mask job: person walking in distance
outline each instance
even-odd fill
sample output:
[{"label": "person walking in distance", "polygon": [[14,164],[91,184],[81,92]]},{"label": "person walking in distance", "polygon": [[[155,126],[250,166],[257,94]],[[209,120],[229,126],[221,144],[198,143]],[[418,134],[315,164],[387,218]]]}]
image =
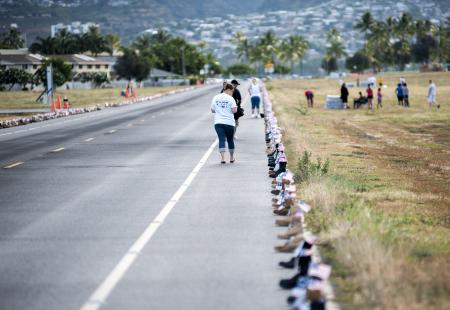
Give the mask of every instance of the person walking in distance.
[{"label": "person walking in distance", "polygon": [[224,88],[224,92],[215,96],[212,100],[211,106],[211,110],[214,114],[214,127],[219,140],[219,150],[221,158],[221,163],[225,164],[225,153],[226,151],[225,144],[227,141],[230,157],[230,163],[234,163],[235,159],[234,155],[235,147],[234,141],[235,125],[234,113],[238,112],[236,102],[232,96],[234,88],[231,84],[227,84]]},{"label": "person walking in distance", "polygon": [[252,118],[258,118],[259,116],[259,109],[261,98],[261,92],[262,94],[261,88],[258,84],[256,80],[256,78],[253,78],[251,83],[249,89],[248,89],[251,101],[252,111]]},{"label": "person walking in distance", "polygon": [[377,109],[380,108],[382,108],[382,96],[381,87],[379,87],[377,91]]},{"label": "person walking in distance", "polygon": [[372,110],[373,106],[372,107],[373,97],[373,91],[370,84],[369,83],[367,90],[366,89],[367,95],[368,105],[368,109]]},{"label": "person walking in distance", "polygon": [[[429,108],[432,108],[432,105],[436,103],[436,87],[435,83],[431,80],[429,80],[428,94],[427,98],[428,100]],[[440,107],[440,106],[438,103],[437,106],[438,110]]]},{"label": "person walking in distance", "polygon": [[347,109],[348,107],[348,100],[349,92],[347,88],[345,83],[343,83],[341,87],[341,95],[340,97],[341,99],[344,104],[344,108]]},{"label": "person walking in distance", "polygon": [[397,84],[396,93],[398,101],[398,105],[403,105],[403,99],[404,101],[403,94],[403,89],[401,84],[400,83],[398,85]]},{"label": "person walking in distance", "polygon": [[237,107],[237,111],[238,112],[234,113],[235,125],[235,134],[234,138],[237,139],[237,135],[236,134],[237,128],[239,125],[239,119],[242,115],[243,117],[243,111],[241,107],[241,104],[242,100],[240,91],[237,88],[238,85],[240,85],[237,80],[233,79],[230,84],[234,87],[232,96],[235,100]]},{"label": "person walking in distance", "polygon": [[305,96],[307,100],[308,107],[313,108],[313,101],[314,95],[312,91],[312,90],[307,89],[305,92]]},{"label": "person walking in distance", "polygon": [[407,107],[409,107],[409,90],[406,83],[403,83],[402,87],[403,97],[404,106]]}]

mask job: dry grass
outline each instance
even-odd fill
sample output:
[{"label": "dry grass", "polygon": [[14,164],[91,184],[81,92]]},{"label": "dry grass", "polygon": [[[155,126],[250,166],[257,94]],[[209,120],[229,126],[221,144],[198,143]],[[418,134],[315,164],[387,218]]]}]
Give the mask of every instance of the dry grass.
[{"label": "dry grass", "polygon": [[[55,98],[59,95],[62,101],[64,95],[68,97],[71,107],[78,107],[93,106],[99,104],[118,102],[124,101],[124,97],[120,97],[121,89],[119,88],[112,88],[108,89],[103,89],[81,90],[77,89],[69,90],[58,90],[55,94]],[[12,92],[4,91],[0,93],[0,109],[27,109],[46,108],[47,106],[36,102],[37,97],[40,95],[40,92],[30,91],[16,91]],[[140,89],[137,89],[137,96],[148,96],[160,93],[165,93],[175,89],[182,88],[186,86],[175,86],[171,87],[148,87]]]},{"label": "dry grass", "polygon": [[[339,83],[332,80],[272,81],[268,86],[281,125],[284,129],[291,170],[304,150],[312,151],[313,156],[331,159],[331,168],[329,176],[314,179],[301,187],[301,197],[315,206],[309,218],[309,226],[320,235],[325,244],[322,251],[335,268],[334,279],[341,305],[351,309],[442,309],[450,307],[450,285],[447,280],[450,276],[450,102],[445,102],[450,96],[450,73],[426,74],[405,74],[410,91],[411,108],[407,109],[397,106],[393,87],[399,79],[399,74],[384,75],[384,82],[389,86],[384,90],[384,105],[382,109],[373,111],[361,110],[329,111],[322,108],[327,94],[339,95]],[[429,79],[433,79],[437,85],[441,110],[429,109],[425,99]],[[315,92],[315,109],[307,110],[303,93],[305,88],[312,88]],[[350,89],[350,98],[356,97],[358,89]],[[355,77],[350,77],[345,81],[354,82]]]}]

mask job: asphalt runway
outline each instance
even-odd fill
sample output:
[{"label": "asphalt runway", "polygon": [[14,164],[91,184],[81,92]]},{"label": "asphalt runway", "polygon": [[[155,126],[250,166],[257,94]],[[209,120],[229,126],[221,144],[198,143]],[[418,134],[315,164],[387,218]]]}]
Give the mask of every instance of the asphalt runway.
[{"label": "asphalt runway", "polygon": [[286,293],[278,289],[278,280],[292,274],[277,267],[278,261],[287,257],[273,252],[279,230],[274,225],[274,218],[271,213],[270,188],[266,164],[263,119],[251,119],[248,99],[244,103],[245,113],[238,131],[236,163],[220,165],[212,116],[209,108],[212,97],[219,92],[221,85],[213,85],[183,93],[167,96],[148,102],[17,127],[0,130],[0,309],[221,309],[284,309]]}]

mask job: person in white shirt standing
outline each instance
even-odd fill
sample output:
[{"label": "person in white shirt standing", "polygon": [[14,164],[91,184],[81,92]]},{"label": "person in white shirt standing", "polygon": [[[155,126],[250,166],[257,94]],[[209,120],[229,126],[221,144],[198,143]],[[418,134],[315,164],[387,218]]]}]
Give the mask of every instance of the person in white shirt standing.
[{"label": "person in white shirt standing", "polygon": [[[436,103],[436,87],[435,83],[431,80],[429,80],[428,97],[427,95],[428,102],[430,109],[432,106],[432,105]],[[437,106],[438,110],[440,107],[440,106],[438,103]]]},{"label": "person in white shirt standing", "polygon": [[225,140],[227,143],[230,156],[230,163],[234,163],[235,159],[234,155],[235,147],[234,141],[235,123],[234,115],[237,111],[237,105],[235,100],[232,96],[234,88],[231,84],[224,85],[224,92],[215,96],[212,101],[211,108],[212,113],[215,113],[214,121],[214,125],[219,141],[219,150],[221,158],[221,163],[225,165],[225,154],[226,150],[225,145]]},{"label": "person in white shirt standing", "polygon": [[261,95],[262,91],[256,80],[256,78],[253,78],[251,83],[249,89],[248,89],[250,97],[252,109],[252,117],[255,118],[259,118],[260,113],[259,110],[261,99]]}]

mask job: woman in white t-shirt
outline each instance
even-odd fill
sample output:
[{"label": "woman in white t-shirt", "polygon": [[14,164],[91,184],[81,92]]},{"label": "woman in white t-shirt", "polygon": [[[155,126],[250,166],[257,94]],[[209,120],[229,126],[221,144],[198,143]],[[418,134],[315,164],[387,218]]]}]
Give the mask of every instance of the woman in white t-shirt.
[{"label": "woman in white t-shirt", "polygon": [[237,104],[232,96],[234,88],[230,83],[224,86],[224,92],[215,96],[212,101],[211,108],[212,113],[215,113],[214,121],[214,125],[219,141],[219,150],[221,158],[221,163],[225,165],[225,141],[227,141],[229,153],[230,153],[230,163],[234,163],[235,160],[234,155],[235,147],[234,142],[235,122],[234,115],[237,111]]},{"label": "woman in white t-shirt", "polygon": [[[435,83],[431,80],[429,80],[428,97],[427,95],[428,102],[430,109],[432,106],[432,105],[436,103],[436,87]],[[440,106],[438,103],[437,106],[438,110],[440,107]]]},{"label": "woman in white t-shirt", "polygon": [[259,108],[261,99],[261,88],[257,83],[256,79],[254,78],[253,77],[252,82],[248,90],[250,95],[252,110],[252,118],[258,118],[260,114],[259,112]]}]

